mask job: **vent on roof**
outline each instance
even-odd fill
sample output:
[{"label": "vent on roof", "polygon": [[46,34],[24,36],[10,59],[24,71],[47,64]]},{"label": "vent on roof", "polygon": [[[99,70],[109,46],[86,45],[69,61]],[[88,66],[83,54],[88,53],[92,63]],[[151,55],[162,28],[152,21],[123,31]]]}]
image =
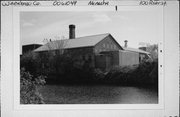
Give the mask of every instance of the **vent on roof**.
[{"label": "vent on roof", "polygon": [[127,44],[128,41],[126,40],[124,41],[125,43],[124,47],[127,48],[128,45]]},{"label": "vent on roof", "polygon": [[71,24],[70,26],[69,24],[69,39],[75,39],[75,25]]}]

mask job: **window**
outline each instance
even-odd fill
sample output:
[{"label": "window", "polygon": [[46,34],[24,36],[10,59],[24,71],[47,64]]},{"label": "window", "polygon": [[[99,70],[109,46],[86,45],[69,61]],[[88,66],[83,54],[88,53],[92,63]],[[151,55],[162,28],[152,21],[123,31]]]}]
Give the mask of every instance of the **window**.
[{"label": "window", "polygon": [[82,59],[85,60],[85,56],[83,54]]},{"label": "window", "polygon": [[57,54],[56,51],[53,51],[52,54],[54,56]]},{"label": "window", "polygon": [[116,45],[114,45],[114,49],[116,49]]},{"label": "window", "polygon": [[109,48],[109,44],[107,44],[107,48]]},{"label": "window", "polygon": [[106,45],[105,46],[105,42],[103,45],[104,49]]},{"label": "window", "polygon": [[91,54],[90,56],[89,54],[88,61],[91,61],[92,59]]},{"label": "window", "polygon": [[113,44],[111,44],[111,49],[113,49]]},{"label": "window", "polygon": [[88,60],[88,57],[90,56],[86,55],[85,56],[85,60]]}]

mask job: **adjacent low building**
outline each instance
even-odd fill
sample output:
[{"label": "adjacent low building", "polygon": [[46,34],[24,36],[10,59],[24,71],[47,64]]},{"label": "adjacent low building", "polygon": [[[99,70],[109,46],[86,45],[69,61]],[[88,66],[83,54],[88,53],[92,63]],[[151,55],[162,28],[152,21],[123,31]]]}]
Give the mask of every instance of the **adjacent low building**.
[{"label": "adjacent low building", "polygon": [[23,45],[22,48],[22,54],[24,54],[28,52],[32,51],[40,47],[41,46],[43,45],[39,44],[29,44],[27,45]]}]

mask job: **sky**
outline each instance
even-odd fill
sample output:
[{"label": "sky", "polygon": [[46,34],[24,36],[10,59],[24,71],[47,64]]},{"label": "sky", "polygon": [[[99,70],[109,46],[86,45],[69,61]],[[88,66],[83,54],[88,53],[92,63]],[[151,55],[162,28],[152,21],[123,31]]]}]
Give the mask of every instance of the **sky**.
[{"label": "sky", "polygon": [[61,11],[53,12],[55,11],[49,12],[20,12],[20,35],[21,45],[34,44],[43,44],[45,38],[47,39],[56,40],[64,37],[68,39],[69,37],[69,24],[73,24],[76,25],[76,37],[81,37],[86,36],[106,33],[110,33],[117,41],[121,46],[124,46],[124,40],[128,40],[128,47],[138,48],[142,42],[153,44],[157,44],[159,39],[162,38],[162,15],[158,12],[154,10],[138,10],[134,11],[101,11],[103,12],[97,11],[82,11],[76,12],[78,11]]}]

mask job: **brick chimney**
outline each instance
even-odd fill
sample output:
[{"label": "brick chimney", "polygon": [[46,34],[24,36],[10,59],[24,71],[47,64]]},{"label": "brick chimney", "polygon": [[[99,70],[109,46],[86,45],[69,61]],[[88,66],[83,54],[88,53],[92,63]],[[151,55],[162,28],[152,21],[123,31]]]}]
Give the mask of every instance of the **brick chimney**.
[{"label": "brick chimney", "polygon": [[69,39],[75,39],[75,25],[71,24],[70,26],[69,24]]},{"label": "brick chimney", "polygon": [[124,47],[127,48],[128,45],[127,44],[128,41],[126,40],[124,41],[125,43]]}]

